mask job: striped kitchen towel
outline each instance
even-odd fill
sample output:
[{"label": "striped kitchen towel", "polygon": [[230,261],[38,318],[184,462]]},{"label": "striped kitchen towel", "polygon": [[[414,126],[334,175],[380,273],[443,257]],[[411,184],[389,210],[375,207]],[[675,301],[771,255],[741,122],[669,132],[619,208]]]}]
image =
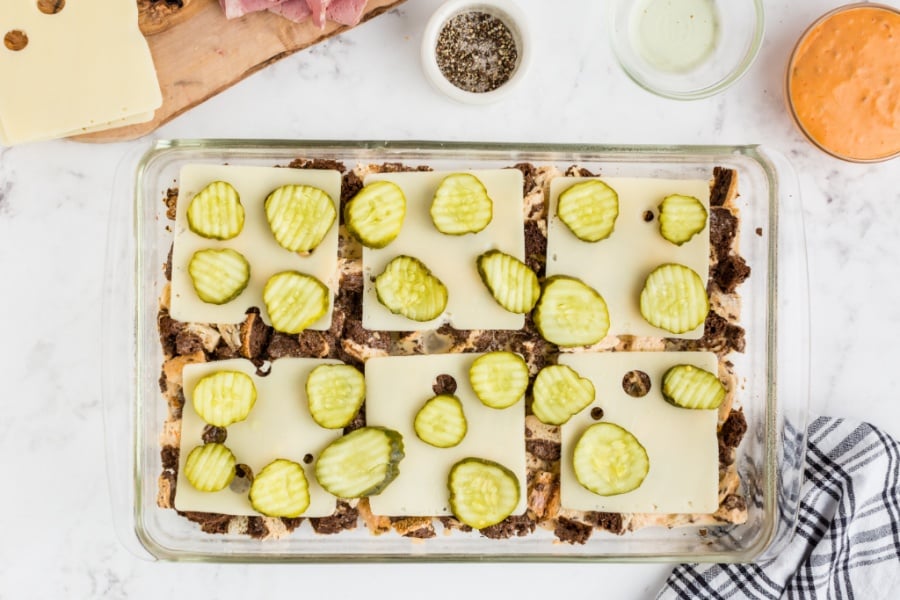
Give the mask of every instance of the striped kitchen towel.
[{"label": "striped kitchen towel", "polygon": [[900,598],[900,443],[871,425],[840,419],[820,417],[809,425],[806,467],[797,530],[787,547],[775,558],[752,564],[688,564],[676,566],[656,600],[693,599],[830,599],[859,600]]}]

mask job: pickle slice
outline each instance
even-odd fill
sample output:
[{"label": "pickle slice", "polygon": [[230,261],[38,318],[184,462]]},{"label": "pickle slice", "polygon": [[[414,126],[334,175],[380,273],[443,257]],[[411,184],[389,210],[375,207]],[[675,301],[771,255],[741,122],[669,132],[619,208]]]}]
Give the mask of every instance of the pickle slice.
[{"label": "pickle slice", "polygon": [[193,390],[192,397],[192,405],[195,411],[205,422],[217,427],[226,427],[247,418],[257,399],[257,392],[256,387],[251,377],[245,373],[238,371],[225,370],[215,372],[204,376],[198,381]]},{"label": "pickle slice", "polygon": [[612,188],[600,180],[593,179],[574,184],[559,195],[557,206],[557,216],[572,232],[578,239],[588,242],[596,242],[607,238],[613,231],[619,210],[617,192]]},{"label": "pickle slice", "polygon": [[272,276],[265,285],[263,292],[263,298],[272,326],[278,331],[290,334],[298,334],[311,325],[327,312],[329,304],[329,290],[324,284],[314,277],[294,271],[285,271]]},{"label": "pickle slice", "polygon": [[231,239],[237,236],[243,228],[245,215],[238,193],[232,185],[223,181],[217,181],[211,183],[195,195],[191,200],[186,213],[189,229],[195,233],[203,237],[212,239],[225,240]]},{"label": "pickle slice", "polygon": [[491,408],[502,409],[510,407],[520,400],[525,393],[529,380],[529,371],[525,360],[517,354],[507,351],[494,351],[482,355],[474,360],[469,370],[469,380],[475,394],[483,404]]},{"label": "pickle slice", "polygon": [[520,484],[514,473],[504,466],[489,460],[469,457],[461,460],[452,466],[448,480],[450,510],[458,520],[475,529],[482,529],[498,523],[510,516],[517,506],[520,498]]},{"label": "pickle slice", "polygon": [[312,369],[307,378],[305,387],[310,414],[315,422],[323,428],[336,429],[346,427],[353,419],[362,405],[365,395],[365,382],[363,374],[353,366],[345,364],[323,364]]},{"label": "pickle slice", "polygon": [[363,245],[370,248],[384,248],[398,236],[402,228],[406,212],[406,200],[402,189],[391,181],[375,181],[362,188],[345,206],[344,217],[348,233]]},{"label": "pickle slice", "polygon": [[493,213],[493,203],[483,183],[474,175],[467,173],[453,173],[444,178],[435,192],[430,211],[431,219],[439,232],[450,235],[460,235],[480,232],[491,222]]},{"label": "pickle slice", "polygon": [[650,466],[649,458],[645,449],[633,434],[618,425],[603,422],[591,425],[578,440],[573,451],[573,466],[576,478],[581,485],[590,491],[602,496],[611,496],[626,493],[639,487],[647,476]]},{"label": "pickle slice", "polygon": [[345,499],[376,495],[385,489],[396,477],[399,473],[398,465],[405,456],[402,435],[396,431],[380,427],[369,426],[355,430],[333,442],[321,452],[315,466],[315,476],[320,485],[332,495]]},{"label": "pickle slice", "polygon": [[689,409],[715,409],[719,407],[725,398],[726,390],[716,375],[703,369],[687,364],[681,364],[670,368],[663,377],[662,393],[665,400],[676,406]]},{"label": "pickle slice", "polygon": [[276,459],[264,467],[254,478],[249,491],[249,498],[252,508],[261,514],[271,517],[285,517],[289,518],[298,517],[306,511],[310,503],[309,484],[301,464],[285,459]]},{"label": "pickle slice", "polygon": [[573,369],[566,365],[551,365],[543,368],[536,377],[533,388],[533,398],[532,409],[534,416],[544,423],[552,425],[560,425],[565,423],[573,416],[591,404],[595,398],[595,389],[593,384],[589,379],[582,377]]},{"label": "pickle slice", "polygon": [[477,269],[482,280],[496,301],[505,309],[510,312],[523,314],[532,310],[540,295],[540,285],[536,274],[526,265],[514,257],[497,250],[490,250],[480,255],[477,259]]},{"label": "pickle slice", "polygon": [[188,270],[194,289],[198,296],[203,302],[219,305],[224,304],[238,297],[246,287],[250,278],[250,265],[242,254],[234,250],[227,249],[208,249],[200,250],[194,253],[188,265]]},{"label": "pickle slice", "polygon": [[414,429],[419,439],[428,444],[440,448],[448,448],[458,445],[467,434],[467,421],[460,400],[455,396],[448,394],[442,394],[433,397],[427,401],[417,413],[414,422]]},{"label": "pickle slice", "polygon": [[216,443],[210,443],[193,448],[187,456],[184,467],[185,476],[190,484],[199,491],[206,492],[215,492],[226,488],[231,482],[235,475],[236,460],[233,454],[226,446]]},{"label": "pickle slice", "polygon": [[540,298],[535,307],[533,316],[536,327],[545,340],[563,347],[590,345],[600,341],[606,336],[610,325],[608,309],[605,300],[592,288],[580,280],[569,276],[552,276],[545,281]]},{"label": "pickle slice", "polygon": [[647,322],[654,326],[676,334],[680,334],[694,329],[703,324],[709,311],[709,302],[705,287],[699,275],[687,266],[676,264],[663,264],[655,269],[647,278],[640,296],[640,312]]},{"label": "pickle slice", "polygon": [[659,207],[660,234],[667,240],[677,245],[681,245],[687,242],[706,227],[708,212],[699,199],[685,195],[676,194],[665,197]]},{"label": "pickle slice", "polygon": [[334,223],[337,214],[332,198],[324,191],[316,187],[305,185],[284,185],[271,192],[265,201],[264,208],[272,232],[279,245],[292,252],[305,253],[312,251],[320,244]]},{"label": "pickle slice", "polygon": [[382,273],[375,278],[375,288],[378,300],[393,313],[399,314],[415,321],[427,321],[437,318],[446,308],[448,297],[447,289],[441,281],[418,259],[403,254],[389,261]]}]

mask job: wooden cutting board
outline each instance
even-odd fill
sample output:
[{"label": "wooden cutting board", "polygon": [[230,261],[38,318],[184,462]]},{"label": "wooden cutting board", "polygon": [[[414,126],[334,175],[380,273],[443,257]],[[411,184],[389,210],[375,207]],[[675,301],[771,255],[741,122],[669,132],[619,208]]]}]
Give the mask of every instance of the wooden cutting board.
[{"label": "wooden cutting board", "polygon": [[[73,139],[89,142],[112,142],[136,139],[153,131],[170,120],[233,85],[249,75],[268,65],[350,28],[329,21],[321,31],[310,20],[297,24],[266,10],[231,20],[225,18],[217,0],[192,0],[182,11],[172,14],[171,23],[142,24],[156,68],[163,99],[162,105],[149,122],[77,136]],[[369,0],[361,21],[366,21],[402,3],[405,0]]]}]

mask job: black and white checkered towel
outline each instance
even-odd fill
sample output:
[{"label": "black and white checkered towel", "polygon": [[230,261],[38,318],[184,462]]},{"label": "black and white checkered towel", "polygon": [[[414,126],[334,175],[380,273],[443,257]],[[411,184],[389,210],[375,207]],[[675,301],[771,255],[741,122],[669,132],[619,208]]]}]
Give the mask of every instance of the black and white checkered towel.
[{"label": "black and white checkered towel", "polygon": [[807,461],[797,529],[788,546],[775,558],[755,564],[709,565],[690,564],[676,566],[656,600],[693,599],[826,599],[860,600],[879,599],[900,599],[900,443],[871,425],[855,423],[848,420],[819,417],[809,426]]}]

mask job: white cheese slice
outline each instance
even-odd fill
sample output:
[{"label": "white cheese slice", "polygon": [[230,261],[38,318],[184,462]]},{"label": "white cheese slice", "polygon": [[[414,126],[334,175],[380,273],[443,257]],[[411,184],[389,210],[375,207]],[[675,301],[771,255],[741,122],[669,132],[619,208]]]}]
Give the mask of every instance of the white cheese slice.
[{"label": "white cheese slice", "polygon": [[[556,215],[559,195],[574,184],[592,178],[578,177],[558,177],[550,182],[546,276],[570,275],[581,279],[604,297],[610,313],[610,335],[626,335],[696,339],[702,337],[703,325],[691,331],[677,335],[650,325],[640,313],[639,299],[646,277],[658,266],[665,263],[678,263],[691,267],[705,283],[708,279],[710,247],[708,226],[688,242],[678,246],[664,239],[659,232],[658,207],[665,196],[677,193],[697,197],[709,211],[709,180],[679,180],[640,178],[598,178],[618,192],[619,212],[613,233],[604,240],[593,243],[580,241]],[[648,223],[644,218],[645,211],[651,211],[655,218]]]},{"label": "white cheese slice", "polygon": [[[596,394],[596,401],[561,427],[561,505],[566,509],[589,511],[663,513],[713,513],[718,507],[718,466],[717,411],[684,409],[671,405],[664,400],[661,393],[662,377],[669,368],[678,364],[690,364],[717,374],[718,367],[716,354],[708,352],[613,352],[607,353],[577,353],[560,355],[558,363],[570,366],[593,383]],[[648,475],[640,486],[633,491],[615,496],[604,497],[591,492],[579,484],[572,468],[572,455],[575,444],[587,427],[597,422],[590,415],[594,406],[603,409],[602,421],[616,424],[631,432],[646,449],[650,465]],[[631,397],[623,390],[622,379],[630,370],[641,370],[651,378],[651,387],[648,394],[640,398]]]},{"label": "white cheese slice", "polygon": [[199,492],[184,477],[184,463],[191,449],[203,443],[201,436],[206,424],[194,411],[191,400],[194,387],[203,376],[221,370],[243,371],[252,377],[257,388],[257,400],[247,419],[228,427],[225,444],[234,454],[238,463],[248,465],[255,474],[272,461],[279,458],[291,460],[303,466],[309,484],[310,504],[302,516],[319,517],[334,514],[336,498],[323,490],[316,481],[313,462],[306,464],[303,459],[308,453],[315,459],[326,446],[342,434],[342,430],[328,430],[317,425],[309,414],[304,385],[308,374],[318,364],[340,362],[332,360],[301,358],[282,358],[272,363],[271,372],[265,377],[256,376],[256,369],[249,360],[239,359],[185,365],[183,372],[185,403],[183,410],[178,476],[176,485],[175,506],[177,510],[219,513],[233,515],[258,515],[251,507],[247,492],[238,493],[226,488],[218,492]]},{"label": "white cheese slice", "polygon": [[[179,194],[177,203],[172,264],[171,315],[176,320],[190,322],[236,323],[243,322],[247,308],[259,306],[263,320],[271,324],[262,299],[262,291],[270,276],[285,270],[294,270],[316,277],[334,292],[338,289],[337,262],[338,229],[337,219],[319,246],[306,257],[280,247],[274,238],[264,212],[265,198],[278,187],[289,184],[303,184],[320,188],[328,194],[339,211],[341,176],[338,171],[246,166],[229,166],[206,164],[191,164],[183,166],[179,178]],[[250,264],[251,276],[246,289],[233,301],[220,305],[204,303],[196,294],[187,267],[194,252],[206,248],[231,248],[241,253]],[[189,230],[186,214],[191,198],[209,184],[217,180],[228,181],[237,191],[245,211],[245,220],[242,232],[234,238],[223,241],[207,239]],[[328,311],[308,329],[327,330],[331,325],[334,294],[330,294]]]},{"label": "white cheese slice", "polygon": [[65,136],[91,133],[105,130],[117,127],[121,127],[143,123],[145,123],[153,119],[155,112],[151,111],[150,112],[140,113],[129,117],[116,120],[100,125],[89,127],[84,127],[74,131],[66,133]]},{"label": "white cheese slice", "polygon": [[154,111],[163,102],[148,44],[139,31],[137,3],[119,0],[83,0],[67,3],[59,13],[48,15],[39,11],[36,0],[4,0],[0,5],[1,34],[12,29],[22,30],[28,36],[28,43],[20,52],[0,48],[0,79],[5,83],[0,90],[0,113],[7,143],[12,144],[61,136]]},{"label": "white cheese slice", "polygon": [[[117,127],[121,127],[148,122],[154,117],[155,112],[150,112],[137,114],[131,117],[121,119],[100,125],[89,127],[83,127],[76,130],[64,133],[60,135],[50,137],[65,137],[102,131]],[[0,118],[0,145],[10,145],[5,135],[2,122],[2,118]],[[37,138],[28,141],[40,141]]]},{"label": "white cheese slice", "polygon": [[[447,478],[453,464],[466,457],[485,458],[501,464],[516,474],[520,487],[520,501],[513,514],[523,514],[526,508],[526,476],[524,430],[524,399],[509,408],[501,410],[485,407],[475,395],[468,380],[468,369],[479,353],[372,358],[366,364],[366,410],[367,424],[387,427],[402,433],[406,455],[399,465],[399,475],[383,492],[369,499],[373,514],[389,516],[436,516],[452,514],[448,502]],[[467,434],[458,446],[442,449],[428,445],[417,437],[413,425],[416,414],[425,402],[434,395],[433,385],[437,376],[443,374],[451,375],[457,383],[456,396],[460,399],[468,425]]]},{"label": "white cheese slice", "polygon": [[[97,132],[119,127],[123,127],[147,122],[153,119],[155,112],[150,112],[137,114],[131,117],[120,119],[103,124],[89,127],[84,127],[71,131],[49,136],[45,139],[56,137],[65,137],[85,134]],[[10,145],[6,138],[2,125],[2,119],[0,119],[0,145]],[[34,138],[27,141],[32,142],[41,141],[41,139]]]},{"label": "white cheese slice", "polygon": [[[434,192],[449,171],[386,173],[369,175],[363,180],[366,184],[379,180],[388,180],[397,184],[405,193],[407,204],[406,216],[399,236],[384,249],[363,248],[364,297],[363,302],[363,327],[372,330],[395,331],[417,331],[435,329],[447,321],[456,329],[518,330],[524,326],[524,316],[506,311],[493,298],[477,273],[476,258],[490,249],[498,249],[524,262],[523,176],[518,169],[466,170],[481,180],[493,202],[493,215],[491,223],[479,233],[456,236],[442,234],[434,226],[429,212]],[[417,322],[392,313],[377,300],[373,278],[380,274],[389,261],[401,254],[412,256],[423,262],[448,288],[448,303],[444,314],[432,321]]]}]

